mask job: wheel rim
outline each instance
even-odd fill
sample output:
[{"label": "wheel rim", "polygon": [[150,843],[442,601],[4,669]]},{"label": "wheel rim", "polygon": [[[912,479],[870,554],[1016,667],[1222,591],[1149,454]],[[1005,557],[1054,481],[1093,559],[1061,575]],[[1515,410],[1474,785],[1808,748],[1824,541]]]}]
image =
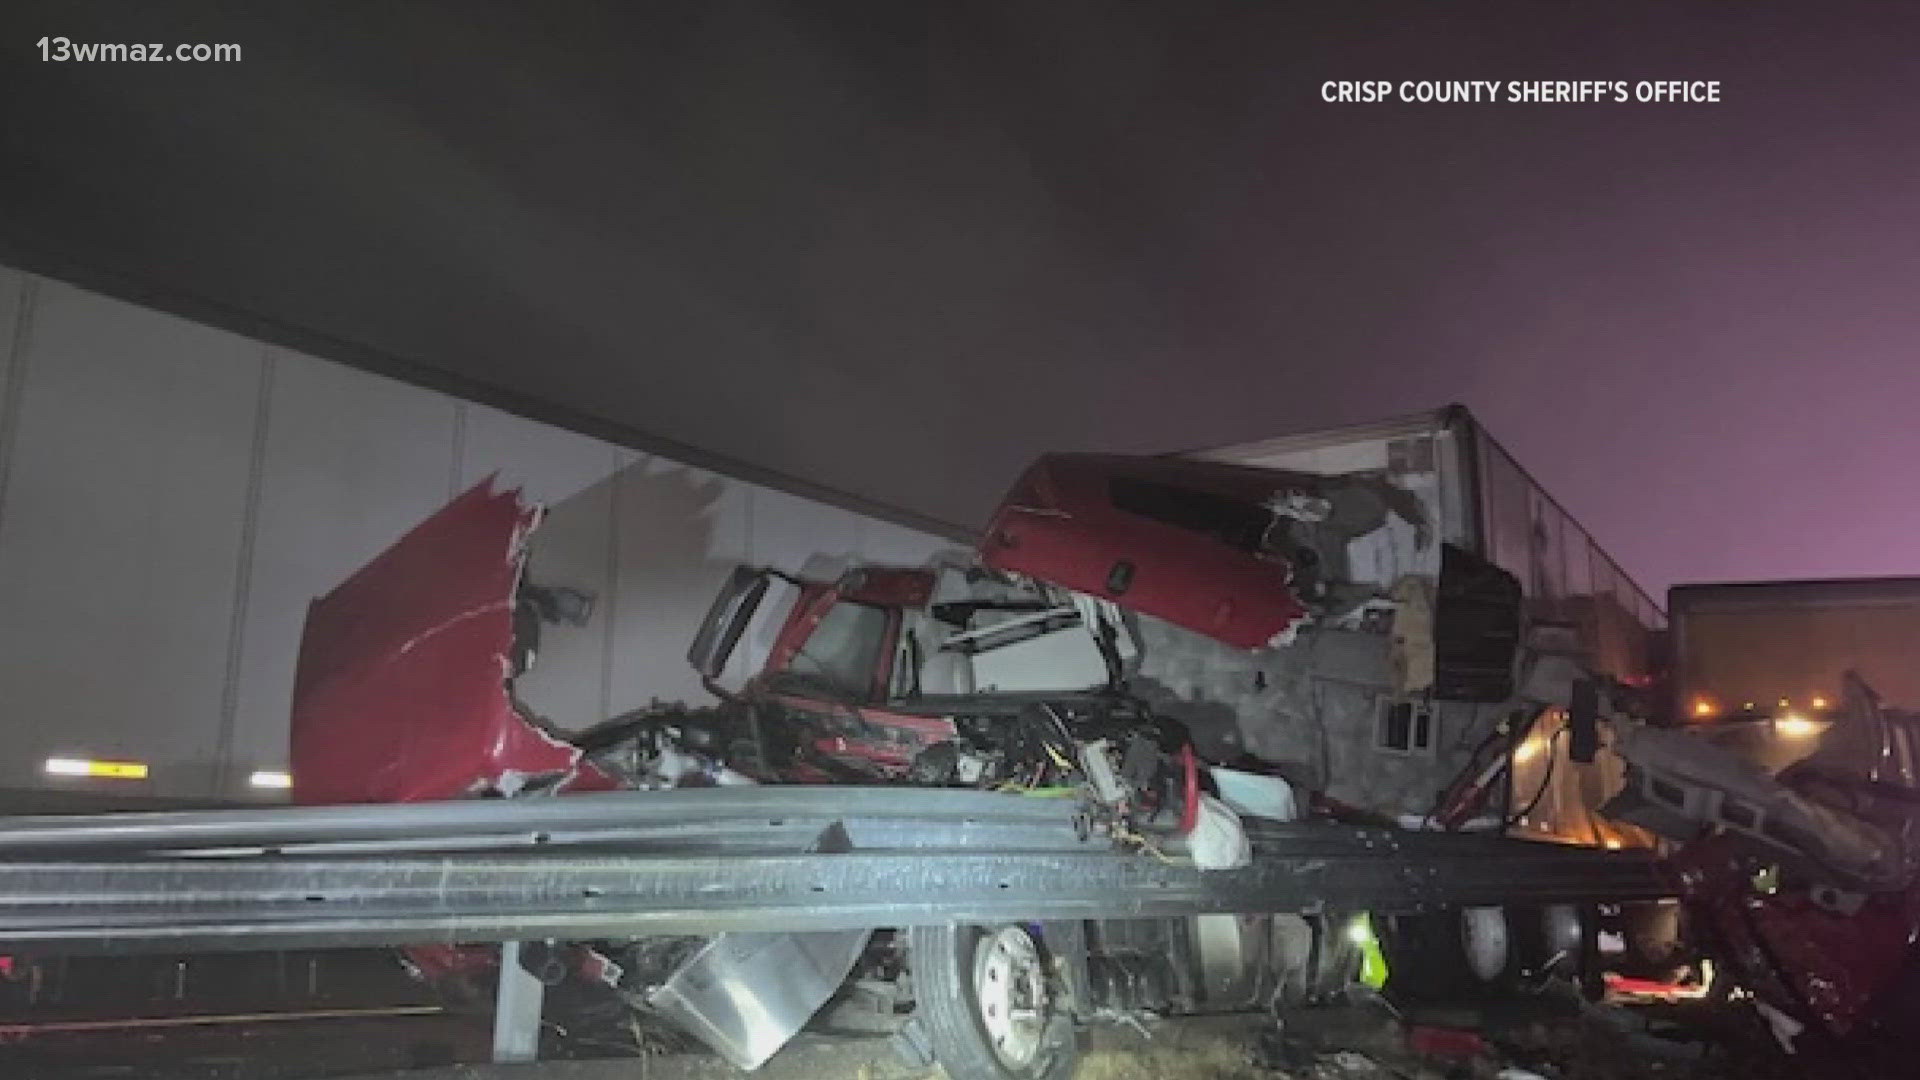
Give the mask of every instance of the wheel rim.
[{"label": "wheel rim", "polygon": [[974,988],[980,1019],[994,1053],[1003,1065],[1015,1070],[1031,1066],[1039,1056],[1046,1027],[1048,1004],[1045,970],[1037,944],[1023,928],[1011,925],[979,939],[974,962]]},{"label": "wheel rim", "polygon": [[1463,949],[1471,972],[1483,982],[1490,982],[1499,977],[1506,967],[1510,948],[1506,915],[1501,907],[1469,907],[1461,912],[1461,928]]},{"label": "wheel rim", "polygon": [[1577,960],[1583,944],[1585,929],[1579,910],[1573,905],[1551,905],[1542,910],[1542,926],[1547,946],[1554,954],[1572,957]]}]

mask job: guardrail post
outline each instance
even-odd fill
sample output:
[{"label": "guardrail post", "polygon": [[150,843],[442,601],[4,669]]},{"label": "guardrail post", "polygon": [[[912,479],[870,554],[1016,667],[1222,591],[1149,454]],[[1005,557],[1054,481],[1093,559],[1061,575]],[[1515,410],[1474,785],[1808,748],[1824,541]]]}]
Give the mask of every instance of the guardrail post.
[{"label": "guardrail post", "polygon": [[493,1062],[502,1064],[535,1062],[538,1053],[544,986],[521,962],[521,942],[502,943],[493,1032]]}]

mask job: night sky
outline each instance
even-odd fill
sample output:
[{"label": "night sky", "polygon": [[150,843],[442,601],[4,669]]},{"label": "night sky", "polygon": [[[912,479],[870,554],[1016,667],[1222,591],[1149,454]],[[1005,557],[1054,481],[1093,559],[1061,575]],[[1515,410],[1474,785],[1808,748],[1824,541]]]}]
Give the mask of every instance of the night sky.
[{"label": "night sky", "polygon": [[[1546,4],[1385,6],[1161,3],[569,5],[58,5],[13,2],[0,17],[0,259],[645,444],[639,433],[964,525],[976,524],[1025,459],[1044,449],[1166,450],[1214,445],[1464,402],[1649,590],[1682,580],[1920,573],[1920,423],[1920,28],[1907,5]],[[1326,104],[1325,79],[1718,79],[1720,104]],[[43,64],[35,40],[56,33],[80,41],[239,42],[238,65]]]}]

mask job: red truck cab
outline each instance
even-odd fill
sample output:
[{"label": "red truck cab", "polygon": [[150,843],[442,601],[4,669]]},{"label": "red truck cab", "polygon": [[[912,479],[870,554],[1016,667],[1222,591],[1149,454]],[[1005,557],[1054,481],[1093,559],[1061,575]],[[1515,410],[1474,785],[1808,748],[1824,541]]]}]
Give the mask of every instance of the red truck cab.
[{"label": "red truck cab", "polygon": [[952,565],[927,568],[855,567],[831,581],[809,579],[766,568],[739,567],[722,590],[689,651],[689,660],[717,696],[783,712],[783,728],[803,732],[813,759],[891,775],[903,771],[924,748],[955,737],[953,715],[1003,707],[1023,695],[1076,694],[1114,685],[1137,650],[1117,608],[1035,583],[1011,581],[975,566]]},{"label": "red truck cab", "polygon": [[1326,515],[1328,506],[1309,477],[1196,460],[1089,454],[1049,454],[1036,461],[1017,482],[992,519],[980,546],[985,564],[1122,604],[1227,643],[1249,649],[1287,641],[1307,612],[1296,590],[1297,569],[1307,548],[1295,541],[1292,527]]}]

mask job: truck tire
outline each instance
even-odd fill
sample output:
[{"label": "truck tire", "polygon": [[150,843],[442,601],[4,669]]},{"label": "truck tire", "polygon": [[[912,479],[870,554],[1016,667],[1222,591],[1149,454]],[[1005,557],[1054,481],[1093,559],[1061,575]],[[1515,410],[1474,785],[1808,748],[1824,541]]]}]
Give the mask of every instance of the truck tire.
[{"label": "truck tire", "polygon": [[1522,905],[1455,909],[1396,919],[1387,941],[1391,966],[1389,992],[1406,1001],[1431,1001],[1463,996],[1474,998],[1517,991],[1537,992],[1555,978],[1570,983],[1593,1001],[1604,995],[1604,964],[1598,948],[1599,915],[1591,904]]},{"label": "truck tire", "polygon": [[1524,911],[1523,925],[1531,928],[1524,941],[1522,956],[1529,979],[1558,977],[1570,983],[1588,1000],[1599,1001],[1604,997],[1603,967],[1598,948],[1598,914],[1592,904],[1551,904]]},{"label": "truck tire", "polygon": [[1552,904],[1463,909],[1461,913],[1462,955],[1475,979],[1484,985],[1538,989],[1550,978],[1560,977],[1586,990],[1599,985],[1596,916],[1590,905]]},{"label": "truck tire", "polygon": [[1499,907],[1450,909],[1396,919],[1389,949],[1391,973],[1388,985],[1389,994],[1407,1003],[1473,999],[1508,988],[1520,971],[1519,949],[1507,910]]},{"label": "truck tire", "polygon": [[1457,913],[1461,954],[1467,970],[1476,981],[1485,985],[1503,985],[1518,972],[1519,942],[1508,909],[1498,906],[1464,907]]},{"label": "truck tire", "polygon": [[931,1053],[952,1080],[1068,1080],[1077,1065],[1078,1049],[1072,1020],[1043,945],[1029,929],[1020,925],[912,927],[908,955],[916,1001],[915,1014],[923,1027]]}]

